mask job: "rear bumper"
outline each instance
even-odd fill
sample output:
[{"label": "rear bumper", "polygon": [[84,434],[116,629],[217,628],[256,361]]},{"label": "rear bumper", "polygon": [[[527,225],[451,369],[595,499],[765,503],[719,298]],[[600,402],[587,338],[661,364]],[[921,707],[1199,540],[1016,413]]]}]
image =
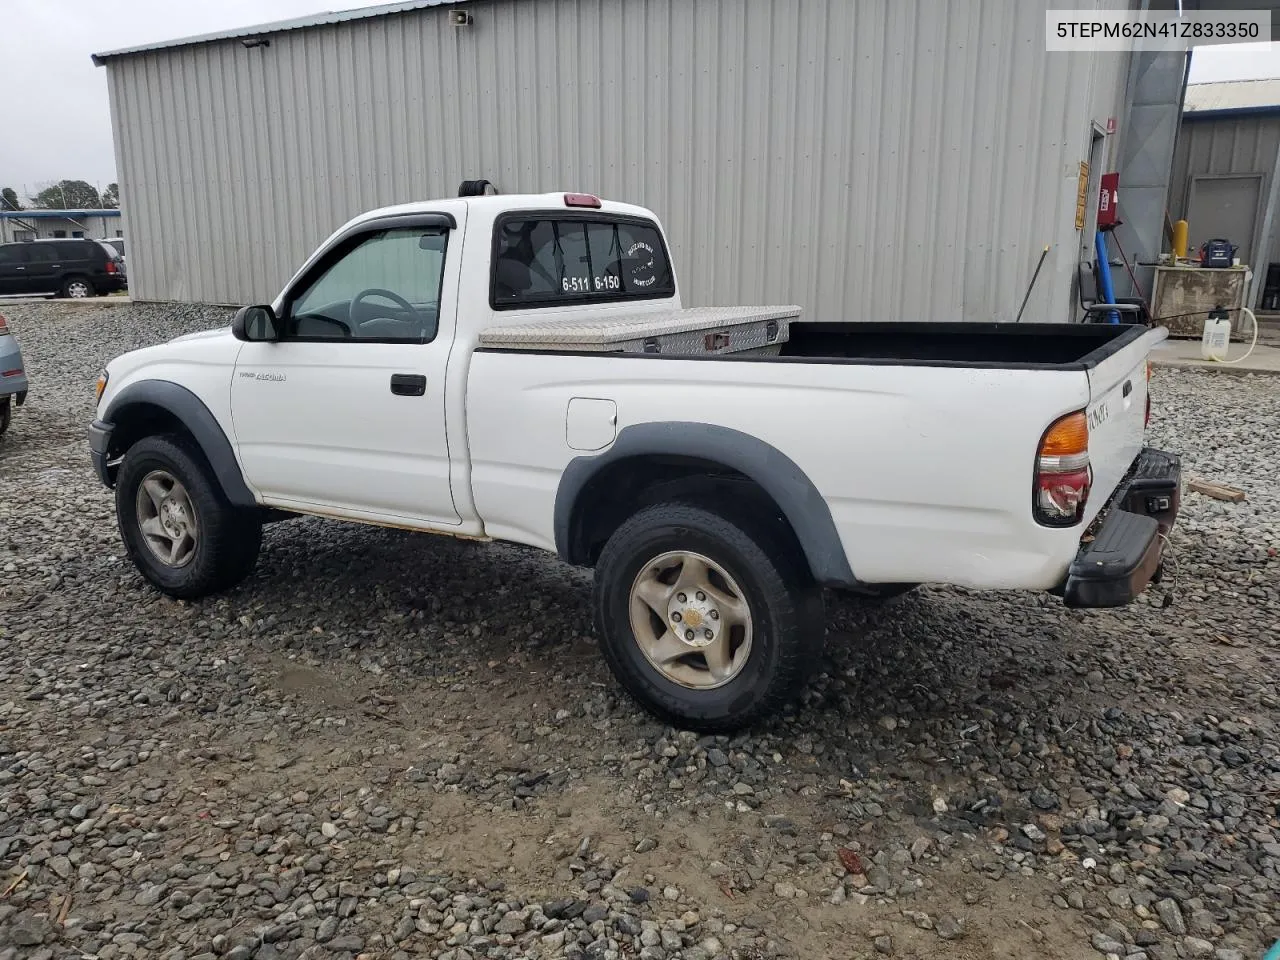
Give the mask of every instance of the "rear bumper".
[{"label": "rear bumper", "polygon": [[114,480],[108,464],[108,452],[110,444],[110,440],[114,425],[100,420],[95,420],[90,424],[88,435],[91,458],[95,472],[102,483],[109,487],[113,486]]},{"label": "rear bumper", "polygon": [[1159,575],[1163,551],[1163,538],[1175,522],[1181,499],[1180,459],[1175,455],[1147,448],[1139,456],[1096,522],[1091,526],[1087,537],[1069,568],[1063,591],[1064,602],[1071,607],[1116,607],[1132,602]]}]

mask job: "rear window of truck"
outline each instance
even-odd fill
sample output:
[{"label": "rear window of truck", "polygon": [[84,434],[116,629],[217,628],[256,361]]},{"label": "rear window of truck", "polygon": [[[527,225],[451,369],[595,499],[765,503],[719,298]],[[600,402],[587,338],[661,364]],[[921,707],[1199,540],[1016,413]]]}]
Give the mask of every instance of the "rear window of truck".
[{"label": "rear window of truck", "polygon": [[491,305],[496,309],[671,297],[674,293],[674,277],[660,231],[652,222],[632,218],[534,213],[513,215],[499,219],[495,229]]}]

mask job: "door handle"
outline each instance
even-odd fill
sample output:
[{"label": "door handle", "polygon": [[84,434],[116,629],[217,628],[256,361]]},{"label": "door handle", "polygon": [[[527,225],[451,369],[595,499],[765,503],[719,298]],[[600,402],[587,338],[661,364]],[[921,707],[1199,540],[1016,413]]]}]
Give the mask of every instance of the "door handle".
[{"label": "door handle", "polygon": [[399,396],[424,396],[426,388],[426,375],[402,374],[392,374],[390,378],[390,387],[393,394]]},{"label": "door handle", "polygon": [[1131,379],[1130,381],[1126,381],[1123,385],[1122,392],[1122,397],[1128,397],[1132,391],[1133,387]]},{"label": "door handle", "polygon": [[25,271],[26,268],[23,266],[16,266],[14,271]]}]

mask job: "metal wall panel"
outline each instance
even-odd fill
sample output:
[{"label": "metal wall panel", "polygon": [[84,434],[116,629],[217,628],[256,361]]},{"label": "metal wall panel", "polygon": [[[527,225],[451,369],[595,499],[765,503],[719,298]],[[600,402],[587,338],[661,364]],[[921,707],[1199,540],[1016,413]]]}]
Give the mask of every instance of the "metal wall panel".
[{"label": "metal wall panel", "polygon": [[[1271,189],[1280,148],[1280,115],[1272,113],[1254,113],[1200,119],[1191,114],[1184,116],[1175,153],[1172,183],[1169,199],[1170,217],[1175,220],[1187,217],[1193,178],[1206,175],[1217,176],[1232,174],[1263,174],[1261,195],[1263,205]],[[1260,248],[1269,252],[1268,261],[1280,262],[1280,222],[1273,219],[1269,238]],[[1255,292],[1260,294],[1266,271],[1265,263],[1253,264]],[[1258,217],[1259,230],[1263,229],[1264,217],[1260,209]]]},{"label": "metal wall panel", "polygon": [[[1109,257],[1114,257],[1122,251],[1132,261],[1134,275],[1142,290],[1150,290],[1154,277],[1153,268],[1141,265],[1153,263],[1164,248],[1165,211],[1171,180],[1172,155],[1178,135],[1186,79],[1191,56],[1179,51],[1138,51],[1132,55],[1125,117],[1126,133],[1118,166],[1121,175],[1120,204],[1121,222],[1109,243]],[[1138,295],[1126,269],[1112,273],[1116,296],[1122,297]]]},{"label": "metal wall panel", "polygon": [[1052,249],[1025,315],[1030,319],[1067,320],[1080,239],[1074,228],[1077,164],[1089,154],[1090,123],[1119,115],[1126,73],[1121,54],[1045,53],[1043,0],[476,0],[472,27],[449,27],[444,9],[429,9],[273,34],[267,47],[246,48],[234,39],[107,59],[133,291],[138,298],[241,302],[269,300],[312,248],[346,219],[372,206],[454,194],[461,179],[485,176],[505,191],[585,190],[650,206],[664,219],[688,303],[802,303],[810,316],[858,319],[1012,320],[1044,244]]}]

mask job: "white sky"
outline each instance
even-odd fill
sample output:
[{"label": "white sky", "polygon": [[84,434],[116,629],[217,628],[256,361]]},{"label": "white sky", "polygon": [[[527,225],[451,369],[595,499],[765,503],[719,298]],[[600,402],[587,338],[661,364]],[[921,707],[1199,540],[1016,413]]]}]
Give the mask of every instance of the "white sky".
[{"label": "white sky", "polygon": [[20,194],[36,192],[36,184],[64,179],[84,179],[102,188],[116,179],[105,68],[92,65],[91,53],[342,9],[376,5],[384,0],[153,0],[0,0],[0,91],[4,91],[0,133],[0,186],[13,186]]},{"label": "white sky", "polygon": [[1189,82],[1196,83],[1229,80],[1264,79],[1280,77],[1280,44],[1266,43],[1256,43],[1197,48],[1193,53]]},{"label": "white sky", "polygon": [[[64,179],[85,179],[101,187],[116,179],[105,70],[91,64],[90,53],[340,9],[374,5],[379,0],[109,0],[0,0],[0,26],[3,30],[3,51],[0,55],[0,91],[5,91],[0,148],[0,186],[13,186],[22,195],[36,192],[38,184]],[[1261,44],[1201,49],[1193,57],[1191,81],[1280,77],[1280,45]]]}]

